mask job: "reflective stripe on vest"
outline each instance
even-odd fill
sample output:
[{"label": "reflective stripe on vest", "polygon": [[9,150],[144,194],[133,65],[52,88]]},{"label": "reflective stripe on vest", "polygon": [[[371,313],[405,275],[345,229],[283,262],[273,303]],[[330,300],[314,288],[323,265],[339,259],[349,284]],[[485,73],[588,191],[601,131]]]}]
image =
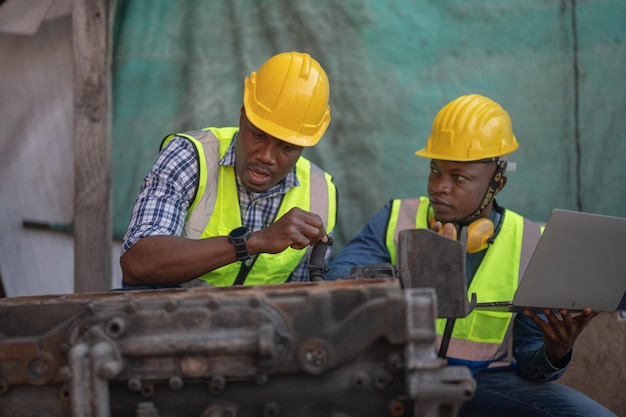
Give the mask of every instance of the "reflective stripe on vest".
[{"label": "reflective stripe on vest", "polygon": [[424,222],[427,222],[427,211],[429,203],[427,197],[409,199],[400,199],[392,200],[391,205],[391,211],[386,233],[386,243],[390,256],[391,263],[395,265],[397,258],[397,244],[399,240],[399,232],[403,230],[412,229],[416,228],[416,224],[423,223],[417,219],[424,216]]},{"label": "reflective stripe on vest", "polygon": [[[541,228],[536,224],[509,210],[505,210],[501,227],[496,240],[489,248],[468,289],[468,294],[476,293],[479,301],[500,301],[512,299],[524,270],[541,234]],[[492,361],[500,359],[506,354],[507,348],[506,340],[511,328],[512,320],[512,313],[482,311],[472,311],[466,318],[456,320],[454,329],[448,350],[448,356],[464,360],[479,361]],[[389,252],[394,254],[394,264],[398,233],[402,230],[414,228],[426,228],[428,223],[427,218],[429,203],[427,198],[392,200],[392,211],[386,235]],[[439,343],[445,326],[445,319],[437,319],[437,330]],[[498,277],[499,281],[498,285],[493,285],[493,277]]]},{"label": "reflective stripe on vest", "polygon": [[[234,228],[242,225],[235,173],[233,166],[219,166],[219,160],[225,155],[238,128],[208,128],[200,131],[190,132],[168,136],[164,141],[163,147],[174,136],[185,137],[193,143],[199,156],[199,178],[196,196],[188,212],[183,236],[196,239],[214,236],[225,236]],[[327,233],[333,232],[336,222],[336,190],[331,176],[301,156],[296,164],[296,172],[300,185],[291,188],[284,196],[274,222],[293,207],[316,213],[323,219]],[[245,281],[246,285],[284,283],[303,257],[310,254],[310,248],[299,250],[289,248],[279,254],[260,254],[254,259],[254,264]],[[228,286],[233,284],[242,263],[237,261],[199,277],[211,285]]]}]

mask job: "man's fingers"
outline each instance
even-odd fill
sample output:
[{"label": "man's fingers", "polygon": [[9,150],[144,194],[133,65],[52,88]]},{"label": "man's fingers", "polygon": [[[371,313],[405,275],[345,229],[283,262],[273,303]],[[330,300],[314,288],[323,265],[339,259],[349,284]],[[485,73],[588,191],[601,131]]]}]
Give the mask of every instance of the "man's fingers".
[{"label": "man's fingers", "polygon": [[551,309],[545,308],[543,311],[549,322],[553,325],[558,325],[558,324],[560,321],[552,311]]},{"label": "man's fingers", "polygon": [[574,323],[574,319],[568,310],[560,310],[559,312],[562,318],[562,321],[569,327],[571,327]]},{"label": "man's fingers", "polygon": [[577,324],[580,332],[589,324],[591,320],[599,314],[599,312],[593,311],[589,309],[585,309],[578,317],[576,317],[575,321]]},{"label": "man's fingers", "polygon": [[450,223],[445,223],[447,224],[443,225],[443,230],[442,234],[447,237],[456,240],[457,234],[456,228],[454,224]]},{"label": "man's fingers", "polygon": [[550,325],[549,323],[542,319],[533,312],[533,311],[529,310],[525,310],[524,313],[527,316],[536,324],[537,324],[544,333],[549,329]]}]

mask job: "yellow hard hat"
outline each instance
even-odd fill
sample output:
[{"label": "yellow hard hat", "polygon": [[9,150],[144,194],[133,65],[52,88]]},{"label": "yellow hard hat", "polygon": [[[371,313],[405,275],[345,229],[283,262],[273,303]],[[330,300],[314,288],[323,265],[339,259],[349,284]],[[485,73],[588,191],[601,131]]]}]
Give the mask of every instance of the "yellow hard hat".
[{"label": "yellow hard hat", "polygon": [[308,54],[297,52],[286,52],[275,55],[265,62],[257,72],[253,72],[245,79],[243,103],[247,117],[254,126],[271,136],[296,145],[306,147],[316,145],[330,123],[329,90],[329,82],[325,72],[318,62]]},{"label": "yellow hard hat", "polygon": [[425,148],[418,150],[415,154],[419,156],[435,159],[461,162],[481,160],[500,157],[514,152],[519,146],[513,133],[511,120],[508,114],[498,103],[484,96],[474,94],[461,96],[450,102],[439,111],[432,125],[432,131]]}]

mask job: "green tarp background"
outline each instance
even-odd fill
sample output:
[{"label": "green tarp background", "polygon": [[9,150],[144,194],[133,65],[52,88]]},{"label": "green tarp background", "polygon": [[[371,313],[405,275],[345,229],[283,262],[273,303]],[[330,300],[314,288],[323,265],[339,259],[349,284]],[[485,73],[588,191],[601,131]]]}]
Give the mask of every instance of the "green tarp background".
[{"label": "green tarp background", "polygon": [[626,217],[626,118],[623,114],[626,109],[626,3],[622,0],[565,1],[547,0],[299,0],[196,0],[118,0],[114,37],[113,77],[114,189],[114,229],[117,239],[124,234],[137,191],[156,157],[161,139],[167,134],[210,126],[234,126],[238,123],[244,77],[277,52],[297,50],[311,53],[327,71],[331,84],[331,125],[319,145],[304,154],[333,175],[341,196],[335,250],[339,250],[389,198],[424,195],[429,162],[412,154],[426,143],[433,118],[442,106],[461,94],[480,93],[496,100],[510,113],[520,149],[510,157],[518,166],[497,201],[537,221],[545,221],[554,207]]}]

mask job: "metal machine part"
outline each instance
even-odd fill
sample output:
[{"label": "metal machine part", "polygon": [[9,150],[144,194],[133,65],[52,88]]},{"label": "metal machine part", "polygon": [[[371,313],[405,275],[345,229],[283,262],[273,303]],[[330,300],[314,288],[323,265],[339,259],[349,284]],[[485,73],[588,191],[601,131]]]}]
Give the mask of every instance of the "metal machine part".
[{"label": "metal machine part", "polygon": [[[24,297],[0,299],[0,417],[276,417],[283,416],[380,417],[455,417],[462,403],[473,396],[476,384],[467,367],[449,366],[436,352],[435,318],[459,318],[470,312],[466,294],[463,245],[426,230],[401,232],[397,265],[358,266],[348,278],[324,283],[324,253],[333,240],[319,247],[311,264],[315,282],[260,286],[208,287]],[[438,306],[437,297],[443,297],[446,303]]]},{"label": "metal machine part", "polygon": [[412,229],[400,231],[399,236],[397,263],[398,275],[406,288],[434,288],[439,301],[437,317],[454,319],[467,316],[476,305],[476,295],[472,294],[469,302],[467,294],[466,259],[465,253],[466,230],[462,230],[460,240],[456,241],[428,229]]},{"label": "metal machine part", "polygon": [[317,242],[312,249],[309,261],[309,277],[310,281],[324,281],[324,274],[328,271],[328,267],[325,263],[325,256],[327,251],[329,247],[333,245],[334,240],[331,236],[327,236],[327,242]]},{"label": "metal machine part", "polygon": [[436,295],[432,288],[403,289],[397,278],[301,283],[248,287],[173,289],[9,298],[0,300],[0,415],[4,417],[139,417],[336,416],[455,416],[462,402],[472,397],[476,385],[467,367],[452,367],[436,355],[434,323],[437,309]]}]

